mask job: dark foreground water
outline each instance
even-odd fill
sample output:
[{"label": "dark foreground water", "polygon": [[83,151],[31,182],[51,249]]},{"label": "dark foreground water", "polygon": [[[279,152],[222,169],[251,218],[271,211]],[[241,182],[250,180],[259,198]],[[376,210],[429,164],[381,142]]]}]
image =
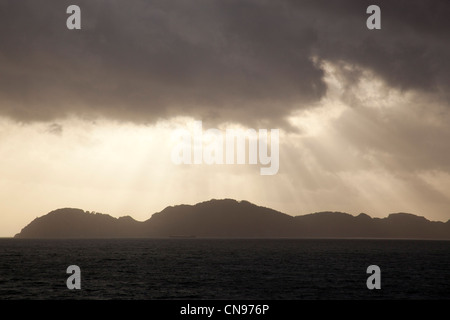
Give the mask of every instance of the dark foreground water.
[{"label": "dark foreground water", "polygon": [[[0,299],[118,299],[123,300],[146,299],[254,299],[287,300],[310,299],[450,299],[450,241],[370,240],[213,240],[191,239],[131,240],[34,240],[0,239]],[[81,290],[68,290],[66,284],[68,265],[78,265],[81,270]],[[369,265],[378,265],[381,269],[381,290],[369,290],[365,283],[370,275],[365,272]]]}]

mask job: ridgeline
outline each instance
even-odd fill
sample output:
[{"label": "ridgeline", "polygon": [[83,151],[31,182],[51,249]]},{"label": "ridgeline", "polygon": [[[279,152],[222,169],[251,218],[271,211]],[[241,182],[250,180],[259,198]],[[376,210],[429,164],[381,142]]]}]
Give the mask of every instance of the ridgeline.
[{"label": "ridgeline", "polygon": [[147,221],[137,221],[128,216],[116,218],[106,214],[95,213],[71,208],[58,209],[34,220],[15,235],[15,238],[159,238],[173,237],[178,238],[305,238],[382,238],[405,239],[450,239],[450,220],[446,222],[430,221],[423,217],[407,213],[393,213],[384,218],[373,218],[363,213],[356,216],[340,212],[320,212],[294,217],[272,209],[258,206],[249,202],[224,199],[207,201],[193,205],[182,205],[172,206],[152,215]]}]

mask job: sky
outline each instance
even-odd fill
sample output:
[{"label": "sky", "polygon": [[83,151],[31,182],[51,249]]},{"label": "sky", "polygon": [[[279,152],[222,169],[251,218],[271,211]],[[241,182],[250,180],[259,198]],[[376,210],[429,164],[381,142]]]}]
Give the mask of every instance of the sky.
[{"label": "sky", "polygon": [[[393,212],[408,212],[443,222],[450,219],[450,62],[450,3],[445,0],[374,1],[214,0],[128,0],[65,1],[55,0],[0,0],[0,237],[12,237],[35,218],[58,208],[70,207],[109,214],[116,217],[127,215],[141,221],[170,205],[193,204],[211,199],[231,198],[248,201],[293,215],[322,211],[343,211],[354,215],[364,212],[373,217],[384,217]],[[279,130],[279,171],[273,175],[260,175],[260,164],[175,164],[170,157],[174,147],[173,132],[180,128],[191,128],[194,121],[202,121],[203,130],[214,128],[224,132],[229,128]],[[66,8],[73,3],[81,8],[81,30],[68,30]],[[381,8],[381,29],[368,30],[366,8],[374,3]]]}]

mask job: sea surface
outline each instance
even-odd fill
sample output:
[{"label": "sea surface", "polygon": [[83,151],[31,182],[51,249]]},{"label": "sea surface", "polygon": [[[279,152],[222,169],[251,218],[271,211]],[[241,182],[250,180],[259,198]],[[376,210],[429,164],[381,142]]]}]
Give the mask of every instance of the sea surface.
[{"label": "sea surface", "polygon": [[[75,240],[46,240],[0,239],[0,299],[24,300],[99,299],[133,300],[174,299],[204,300],[209,299],[313,300],[334,299],[358,300],[377,299],[450,299],[450,241],[382,240],[286,240],[153,239]],[[81,290],[69,290],[65,283],[69,276],[66,272],[68,265],[78,265],[81,270]],[[366,280],[371,275],[366,272],[369,265],[378,265],[381,270],[381,289],[368,290]]]}]

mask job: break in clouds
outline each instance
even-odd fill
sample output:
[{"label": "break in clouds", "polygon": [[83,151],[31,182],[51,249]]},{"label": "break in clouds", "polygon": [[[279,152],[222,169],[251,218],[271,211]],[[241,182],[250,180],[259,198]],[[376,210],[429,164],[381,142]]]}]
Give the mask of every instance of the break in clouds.
[{"label": "break in clouds", "polygon": [[[448,92],[450,80],[450,45],[448,39],[450,8],[448,1],[375,1],[381,8],[382,30],[366,29],[366,8],[374,1],[298,1],[232,0],[168,1],[164,0],[34,1],[30,0],[16,1],[0,0],[0,115],[22,122],[45,121],[51,122],[71,115],[87,119],[100,118],[141,123],[151,123],[176,116],[187,116],[216,123],[232,121],[248,125],[260,124],[289,128],[286,118],[295,111],[315,107],[327,93],[323,61],[352,66],[341,74],[343,83],[350,87],[360,81],[363,70],[368,70],[388,87],[405,93],[414,92],[441,106],[448,107]],[[66,7],[74,3],[81,7],[82,30],[66,29]],[[354,100],[352,107],[358,107]]]}]

